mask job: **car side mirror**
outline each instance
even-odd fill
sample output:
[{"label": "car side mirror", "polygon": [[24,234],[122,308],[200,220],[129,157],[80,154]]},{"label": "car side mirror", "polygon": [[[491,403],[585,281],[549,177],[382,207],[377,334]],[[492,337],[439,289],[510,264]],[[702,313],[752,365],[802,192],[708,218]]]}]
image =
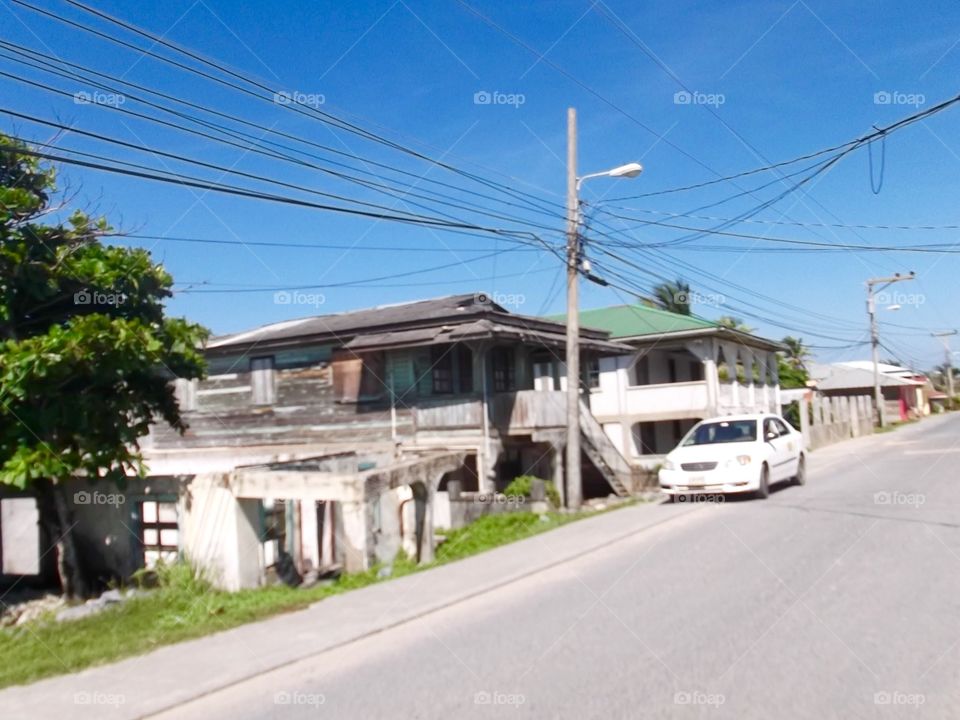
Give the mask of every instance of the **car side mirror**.
[{"label": "car side mirror", "polygon": [[767,433],[765,437],[767,442],[777,439],[778,436],[776,432],[771,431]]}]

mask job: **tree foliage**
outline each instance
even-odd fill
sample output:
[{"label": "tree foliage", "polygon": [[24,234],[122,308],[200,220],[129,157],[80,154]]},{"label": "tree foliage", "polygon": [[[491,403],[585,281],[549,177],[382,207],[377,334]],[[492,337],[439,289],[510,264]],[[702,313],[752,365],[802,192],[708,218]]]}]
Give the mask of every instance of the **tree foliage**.
[{"label": "tree foliage", "polygon": [[172,277],[143,250],[106,245],[99,240],[111,230],[104,218],[94,219],[78,211],[58,223],[50,200],[56,193],[54,169],[41,164],[36,158],[16,152],[25,148],[0,134],[0,482],[23,488],[42,478],[58,482],[77,476],[122,478],[128,471],[142,471],[138,443],[155,417],[177,428],[184,429],[169,379],[200,377],[205,369],[200,346],[207,333],[200,326],[164,315],[164,300],[171,296]]},{"label": "tree foliage", "polygon": [[744,324],[740,318],[724,315],[717,320],[718,325],[729,329],[748,334],[753,333],[754,329]]},{"label": "tree foliage", "polygon": [[680,278],[674,282],[665,282],[655,286],[653,290],[654,300],[657,306],[662,309],[679,314],[686,315],[691,315],[691,290],[689,285]]}]

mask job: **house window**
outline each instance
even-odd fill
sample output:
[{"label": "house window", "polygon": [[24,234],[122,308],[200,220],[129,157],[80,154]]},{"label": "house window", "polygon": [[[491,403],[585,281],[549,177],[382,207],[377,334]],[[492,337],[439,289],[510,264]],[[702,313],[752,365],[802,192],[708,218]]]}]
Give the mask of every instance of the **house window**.
[{"label": "house window", "polygon": [[457,345],[457,366],[459,377],[459,391],[462,393],[469,393],[473,392],[473,354],[470,348],[464,345]]},{"label": "house window", "polygon": [[632,432],[635,446],[638,454],[643,455],[656,454],[657,450],[656,428],[654,423],[648,422],[634,424]]},{"label": "house window", "polygon": [[491,352],[491,359],[493,375],[493,388],[495,392],[504,392],[516,390],[516,383],[515,368],[512,348],[504,348],[494,348]]},{"label": "house window", "polygon": [[704,379],[702,362],[696,361],[691,361],[689,365],[690,375],[691,381],[701,381]]},{"label": "house window", "polygon": [[671,357],[672,358],[668,358],[668,375],[670,383],[676,383],[678,378],[677,371],[677,366],[676,359]]},{"label": "house window", "polygon": [[432,390],[434,394],[453,394],[454,345],[431,346],[431,364]]},{"label": "house window", "polygon": [[634,385],[645,385],[650,384],[650,369],[649,356],[645,354],[639,357],[634,366]]},{"label": "house window", "polygon": [[257,405],[272,404],[276,398],[274,366],[274,357],[255,358],[251,359],[252,402]]},{"label": "house window", "polygon": [[598,389],[600,386],[600,372],[599,359],[595,357],[590,357],[587,361],[586,367],[587,385],[589,389]]},{"label": "house window", "polygon": [[672,428],[673,444],[675,445],[680,442],[684,435],[682,424],[681,420],[673,420],[672,423]]},{"label": "house window", "polygon": [[177,561],[179,546],[179,533],[176,503],[171,501],[144,501],[140,503],[140,540],[143,550],[143,565],[149,569],[155,567],[158,562],[171,563]]}]

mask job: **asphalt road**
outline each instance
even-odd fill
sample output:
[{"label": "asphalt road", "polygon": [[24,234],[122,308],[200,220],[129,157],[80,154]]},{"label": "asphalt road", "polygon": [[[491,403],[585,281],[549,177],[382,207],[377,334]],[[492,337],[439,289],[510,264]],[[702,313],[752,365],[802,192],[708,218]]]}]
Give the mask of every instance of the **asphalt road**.
[{"label": "asphalt road", "polygon": [[[164,718],[645,718],[825,719],[832,718],[960,718],[960,416],[956,415],[822,450],[811,457],[807,486],[776,489],[768,500],[712,503],[593,553],[394,628],[206,696],[163,714]],[[671,514],[669,505],[644,508],[644,512]],[[550,552],[549,533],[542,537],[544,554]]]}]

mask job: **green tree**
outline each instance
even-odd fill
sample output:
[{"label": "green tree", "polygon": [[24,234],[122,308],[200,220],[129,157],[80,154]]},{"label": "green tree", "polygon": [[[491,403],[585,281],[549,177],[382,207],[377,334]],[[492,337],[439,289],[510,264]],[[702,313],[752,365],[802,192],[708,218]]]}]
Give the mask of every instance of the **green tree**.
[{"label": "green tree", "polygon": [[653,291],[655,303],[662,309],[679,314],[686,315],[691,315],[691,307],[690,303],[691,291],[690,286],[679,278],[674,282],[664,282],[654,287]]},{"label": "green tree", "polygon": [[63,209],[51,201],[57,196],[54,169],[25,153],[28,148],[0,134],[0,483],[32,491],[37,497],[43,534],[57,549],[56,563],[64,594],[83,597],[94,590],[71,532],[73,525],[67,497],[70,488],[86,479],[110,479],[122,485],[128,476],[145,473],[138,443],[156,418],[183,432],[185,427],[169,380],[202,377],[205,368],[201,347],[207,332],[199,326],[164,314],[164,300],[171,296],[172,277],[143,250],[105,245],[100,239],[111,231],[105,219],[94,219],[78,210],[61,222],[52,221]]},{"label": "green tree", "polygon": [[743,323],[741,319],[731,316],[722,316],[716,321],[719,326],[745,333],[753,333],[754,329],[747,326]]},{"label": "green tree", "polygon": [[810,376],[807,370],[807,362],[810,358],[810,349],[803,342],[803,338],[796,338],[788,334],[783,340],[783,344],[787,346],[786,350],[780,354],[780,360],[781,378],[785,366],[788,370],[791,377],[796,381],[803,380],[803,384],[789,386],[779,383],[785,387],[806,387],[806,383]]},{"label": "green tree", "polygon": [[789,362],[789,360],[781,355],[778,355],[778,365],[779,383],[781,387],[786,389],[801,388],[807,387],[807,383],[809,376],[805,368],[797,366]]}]

